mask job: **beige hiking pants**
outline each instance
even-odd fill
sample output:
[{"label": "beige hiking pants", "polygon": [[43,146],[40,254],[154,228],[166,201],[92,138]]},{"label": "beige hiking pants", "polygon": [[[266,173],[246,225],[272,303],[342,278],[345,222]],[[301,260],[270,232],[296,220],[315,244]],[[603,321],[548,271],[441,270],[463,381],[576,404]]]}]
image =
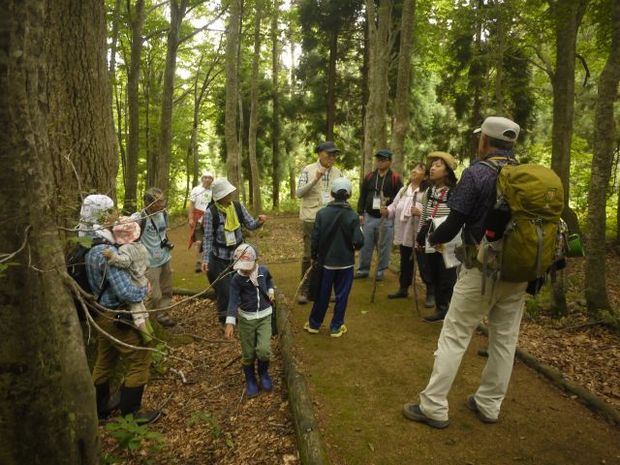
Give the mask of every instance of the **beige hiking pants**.
[{"label": "beige hiking pants", "polygon": [[475,328],[484,316],[488,315],[489,342],[487,363],[482,373],[480,385],[475,395],[476,403],[481,413],[490,418],[497,418],[507,389],[513,366],[515,352],[523,310],[527,283],[496,282],[494,286],[492,281],[487,280],[486,293],[482,296],[482,273],[476,268],[467,269],[463,267],[456,283],[448,312],[445,318],[435,354],[434,366],[428,385],[420,394],[420,407],[424,414],[430,418],[440,420],[448,420],[448,403],[447,398],[464,353],[468,346]]}]

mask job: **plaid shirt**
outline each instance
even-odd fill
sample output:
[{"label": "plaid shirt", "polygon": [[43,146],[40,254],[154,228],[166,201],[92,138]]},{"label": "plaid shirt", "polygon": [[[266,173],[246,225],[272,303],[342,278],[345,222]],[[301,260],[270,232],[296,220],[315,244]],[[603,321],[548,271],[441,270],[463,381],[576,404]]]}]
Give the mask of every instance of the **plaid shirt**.
[{"label": "plaid shirt", "polygon": [[[211,208],[207,208],[203,217],[203,229],[204,231],[202,260],[208,264],[212,254],[221,259],[229,261],[232,260],[236,246],[226,247],[219,246],[214,243],[213,218]],[[240,224],[250,230],[258,229],[261,225],[258,221],[251,216],[243,204],[240,204],[243,215],[239,220]],[[219,217],[219,224],[216,233],[217,241],[222,244],[226,243],[224,229],[226,217],[221,211],[217,210]],[[237,245],[243,242],[243,237],[241,227],[235,229],[235,236]]]},{"label": "plaid shirt", "polygon": [[108,308],[116,308],[124,303],[137,302],[141,302],[145,297],[147,293],[147,288],[143,287],[139,288],[132,285],[130,276],[127,270],[108,265],[107,261],[102,254],[103,250],[111,247],[110,245],[100,244],[92,248],[86,255],[86,267],[89,283],[94,295],[98,296],[103,286],[104,278],[109,282],[98,303]]}]

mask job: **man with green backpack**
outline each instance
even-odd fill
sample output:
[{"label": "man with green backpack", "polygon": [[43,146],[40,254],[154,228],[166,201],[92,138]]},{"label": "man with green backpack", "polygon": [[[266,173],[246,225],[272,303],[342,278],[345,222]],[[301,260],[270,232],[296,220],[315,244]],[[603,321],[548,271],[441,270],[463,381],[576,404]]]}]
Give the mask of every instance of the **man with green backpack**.
[{"label": "man with green backpack", "polygon": [[488,361],[483,371],[478,391],[467,398],[466,405],[486,424],[496,423],[511,375],[528,282],[540,282],[555,258],[559,236],[558,227],[563,206],[563,191],[561,181],[550,169],[535,165],[518,165],[512,152],[520,130],[519,125],[504,117],[488,117],[474,133],[479,134],[479,159],[465,170],[448,203],[451,212],[446,220],[429,238],[430,243],[440,248],[462,230],[461,269],[439,339],[432,374],[426,387],[420,394],[420,403],[407,403],[402,407],[405,418],[442,429],[449,425],[447,396],[457,373],[463,355],[480,320],[487,315],[489,332]]}]

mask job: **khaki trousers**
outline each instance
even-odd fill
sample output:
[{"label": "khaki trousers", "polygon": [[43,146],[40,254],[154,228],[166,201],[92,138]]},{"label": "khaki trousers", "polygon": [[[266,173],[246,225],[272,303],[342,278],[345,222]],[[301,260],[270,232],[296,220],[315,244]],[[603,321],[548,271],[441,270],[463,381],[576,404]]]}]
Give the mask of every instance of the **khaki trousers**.
[{"label": "khaki trousers", "polygon": [[[168,262],[158,267],[147,269],[145,275],[151,285],[151,291],[145,302],[146,309],[153,309],[167,307],[171,305],[173,293],[173,285],[171,263],[171,259]],[[155,313],[155,318],[163,313]]]},{"label": "khaki trousers", "polygon": [[480,385],[474,396],[479,409],[486,417],[496,419],[506,393],[513,366],[516,347],[523,310],[527,283],[494,282],[487,280],[486,293],[482,296],[482,273],[476,268],[467,269],[463,267],[454,288],[452,299],[440,334],[432,373],[427,386],[420,394],[420,407],[423,413],[430,418],[443,421],[448,419],[448,403],[447,398],[464,353],[478,324],[484,316],[488,315],[489,342],[487,363],[482,373]]},{"label": "khaki trousers", "polygon": [[242,363],[245,365],[253,364],[255,359],[263,361],[268,361],[271,356],[271,322],[272,314],[259,319],[249,320],[242,317],[238,317],[237,321],[242,352]]}]

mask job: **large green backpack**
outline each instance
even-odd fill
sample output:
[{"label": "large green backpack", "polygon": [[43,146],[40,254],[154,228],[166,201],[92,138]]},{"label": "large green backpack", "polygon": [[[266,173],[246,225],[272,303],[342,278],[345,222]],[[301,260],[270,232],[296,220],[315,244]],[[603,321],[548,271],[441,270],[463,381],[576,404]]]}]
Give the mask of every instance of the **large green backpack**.
[{"label": "large green backpack", "polygon": [[507,203],[511,212],[511,218],[504,233],[500,263],[499,280],[511,282],[527,282],[543,277],[555,258],[559,224],[564,204],[564,194],[562,182],[555,172],[546,167],[534,164],[508,165],[500,168],[494,163],[485,162],[499,170],[497,181],[497,195]]}]

